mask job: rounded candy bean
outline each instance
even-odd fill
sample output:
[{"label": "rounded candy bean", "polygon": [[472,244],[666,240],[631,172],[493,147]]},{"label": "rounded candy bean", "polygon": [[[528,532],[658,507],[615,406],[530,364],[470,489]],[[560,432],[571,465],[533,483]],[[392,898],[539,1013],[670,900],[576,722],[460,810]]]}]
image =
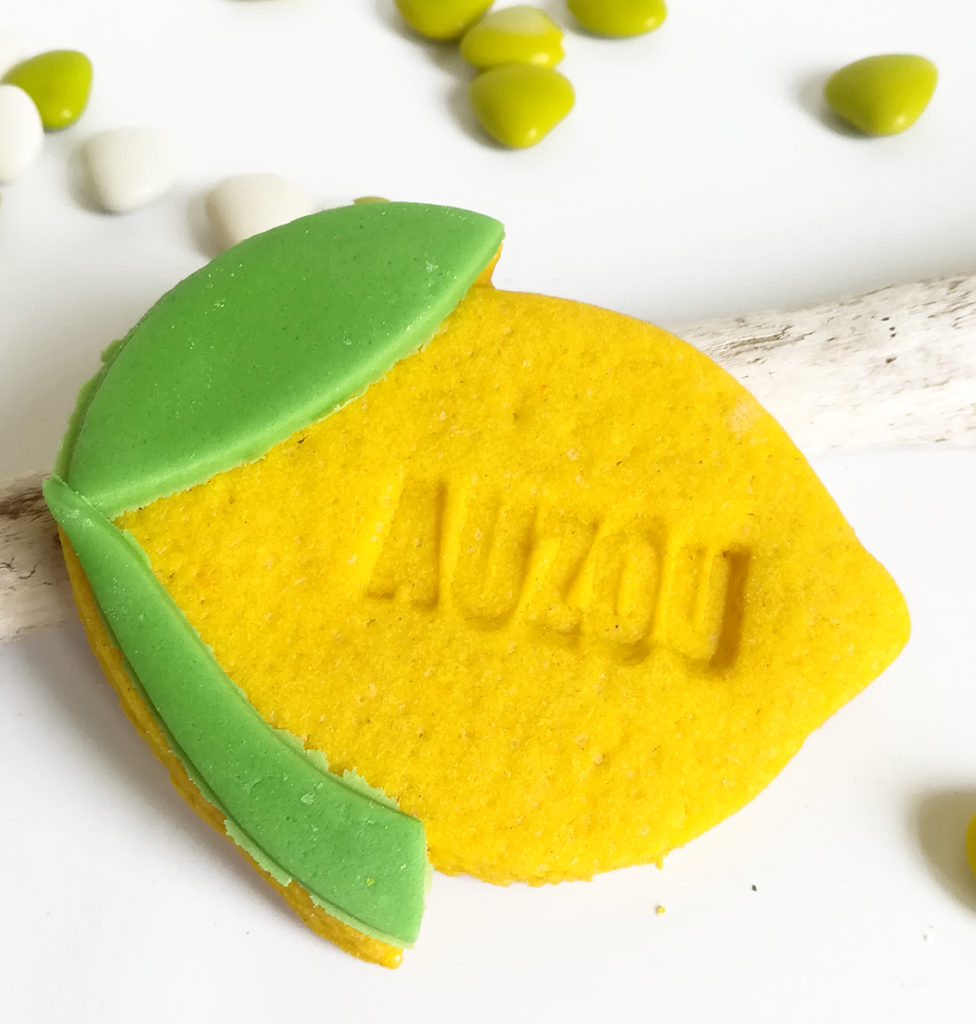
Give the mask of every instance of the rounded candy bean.
[{"label": "rounded candy bean", "polygon": [[492,0],[396,0],[396,5],[405,21],[419,34],[432,39],[447,40],[459,38],[491,6]]},{"label": "rounded candy bean", "polygon": [[485,130],[500,143],[512,148],[526,148],[538,142],[570,112],[575,100],[572,84],[558,71],[527,65],[510,64],[480,73],[471,83],[470,94],[475,113]]},{"label": "rounded candy bean", "polygon": [[937,69],[932,62],[921,56],[904,54],[871,56],[847,65],[836,72],[826,81],[825,98],[835,113],[866,134],[878,136],[898,134],[913,125],[929,103],[937,83]]},{"label": "rounded candy bean", "polygon": [[87,105],[92,85],[92,64],[84,54],[71,50],[56,50],[46,52],[18,63],[5,74],[4,81],[21,87],[34,100],[46,130],[56,130],[70,126],[78,120]]},{"label": "rounded candy bean", "polygon": [[583,28],[597,35],[612,37],[628,37],[648,33],[658,28],[666,20],[667,8],[664,0],[568,0],[569,9]]},{"label": "rounded candy bean", "polygon": [[149,204],[167,192],[174,184],[180,171],[176,145],[168,136],[148,128],[130,127],[104,131],[91,138],[82,148],[82,156],[87,175],[92,198],[99,207],[108,212],[121,213],[134,210]]},{"label": "rounded candy bean", "polygon": [[14,85],[0,84],[0,183],[10,182],[26,171],[40,155],[43,143],[43,128],[40,116],[33,101],[22,89]]},{"label": "rounded candy bean", "polygon": [[505,64],[529,64],[541,67],[555,67],[565,55],[562,44],[563,31],[542,9],[526,5],[520,5],[488,13],[464,35],[460,47],[462,56],[475,67],[485,69]]},{"label": "rounded candy bean", "polygon": [[214,239],[222,251],[254,235],[313,212],[312,200],[302,188],[288,179],[269,173],[246,173],[224,179],[212,188],[205,198],[205,210]]}]

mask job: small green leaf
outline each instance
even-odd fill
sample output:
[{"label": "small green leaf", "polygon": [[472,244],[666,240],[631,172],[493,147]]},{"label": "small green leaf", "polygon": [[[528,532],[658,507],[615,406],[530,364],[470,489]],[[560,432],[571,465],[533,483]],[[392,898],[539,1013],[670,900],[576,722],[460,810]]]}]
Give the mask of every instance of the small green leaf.
[{"label": "small green leaf", "polygon": [[229,819],[228,833],[282,881],[295,878],[327,912],[364,932],[399,945],[411,945],[420,929],[428,869],[422,823],[327,771],[305,752],[300,741],[269,726],[225,673],[152,572],[146,555],[130,535],[121,532],[57,477],[45,482],[44,497],[78,556],[102,614],[145,697],[191,777],[201,781],[206,795]]},{"label": "small green leaf", "polygon": [[503,234],[499,222],[459,209],[403,203],[350,205],[307,217],[246,240],[182,282],[160,300],[129,333],[88,400],[71,451],[62,457],[68,484],[91,501],[109,519],[264,455],[273,445],[328,414],[389,370],[393,363],[417,350],[434,334],[496,252]]}]

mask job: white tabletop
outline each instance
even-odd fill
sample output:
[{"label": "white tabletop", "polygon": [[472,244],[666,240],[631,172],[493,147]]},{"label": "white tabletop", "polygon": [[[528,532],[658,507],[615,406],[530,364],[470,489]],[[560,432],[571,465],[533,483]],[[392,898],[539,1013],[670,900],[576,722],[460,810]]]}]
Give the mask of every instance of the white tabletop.
[{"label": "white tabletop", "polygon": [[[302,182],[325,208],[364,194],[462,205],[498,216],[508,229],[497,285],[583,299],[665,324],[811,302],[896,282],[974,269],[976,8],[962,0],[826,0],[813,4],[674,0],[668,22],[652,36],[616,43],[567,32],[564,71],[577,88],[577,109],[541,146],[508,153],[484,141],[465,104],[466,71],[450,49],[422,43],[401,28],[390,0],[4,0],[0,20],[29,53],[65,46],[87,51],[97,70],[91,107],[76,127],[47,139],[41,163],[3,193],[0,229],[0,479],[49,466],[75,393],[105,345],[125,331],[160,293],[207,259],[199,195],[221,176],[247,170],[273,170]],[[899,580],[913,614],[914,637],[896,665],[820,730],[774,783],[745,810],[655,867],[626,869],[585,884],[501,889],[463,878],[435,877],[419,944],[396,973],[354,961],[308,933],[224,842],[189,812],[119,710],[76,625],[47,630],[0,651],[0,1018],[16,1022],[317,1019],[435,1021],[558,1020],[901,1021],[969,1019],[976,934],[976,884],[963,859],[963,828],[976,809],[975,450],[916,449],[821,456],[814,463],[865,542]],[[871,52],[927,54],[942,73],[932,106],[908,134],[883,141],[856,138],[824,123],[817,96],[826,72]],[[122,218],[96,214],[77,200],[73,152],[94,130],[126,124],[165,126],[183,142],[185,174],[177,190],[146,210]],[[562,0],[540,4],[567,26]]]}]

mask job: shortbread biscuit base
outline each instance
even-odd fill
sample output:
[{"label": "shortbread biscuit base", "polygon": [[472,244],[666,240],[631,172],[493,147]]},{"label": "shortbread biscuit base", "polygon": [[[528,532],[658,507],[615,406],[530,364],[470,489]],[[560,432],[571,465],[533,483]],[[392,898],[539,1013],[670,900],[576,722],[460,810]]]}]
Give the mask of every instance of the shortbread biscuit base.
[{"label": "shortbread biscuit base", "polygon": [[354,771],[423,823],[433,868],[496,882],[556,882],[659,859],[744,806],[779,772],[809,734],[888,666],[909,635],[905,604],[890,576],[866,551],[793,442],[742,386],[691,347],[651,325],[567,300],[479,287],[472,289],[426,347],[398,363],[363,394],[250,463],[116,519],[147,555],[158,581],[263,719],[328,757],[332,772]]}]

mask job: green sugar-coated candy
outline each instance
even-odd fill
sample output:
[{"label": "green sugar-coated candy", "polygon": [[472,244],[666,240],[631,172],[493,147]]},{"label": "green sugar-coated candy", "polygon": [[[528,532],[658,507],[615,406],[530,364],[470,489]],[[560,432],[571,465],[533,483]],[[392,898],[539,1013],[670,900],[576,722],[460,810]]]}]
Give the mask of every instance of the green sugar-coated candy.
[{"label": "green sugar-coated candy", "polygon": [[865,58],[847,65],[836,72],[827,81],[825,87],[826,100],[835,113],[865,134],[879,136],[899,134],[910,127],[924,111],[932,96],[937,82],[937,69],[931,61],[918,55],[890,54]]},{"label": "green sugar-coated candy", "polygon": [[658,28],[666,20],[667,8],[664,0],[568,0],[569,9],[583,28],[597,35],[612,37],[629,37],[648,33]]},{"label": "green sugar-coated candy", "polygon": [[492,0],[396,0],[396,5],[402,17],[420,35],[437,40],[449,40],[458,38],[485,13],[491,5]]},{"label": "green sugar-coated candy", "polygon": [[91,90],[93,71],[89,58],[80,52],[72,50],[53,50],[38,55],[18,63],[5,74],[3,81],[20,87],[31,97],[38,109],[45,131],[57,130],[74,124],[81,116],[88,102]]},{"label": "green sugar-coated candy", "polygon": [[563,31],[542,9],[527,5],[519,5],[487,14],[465,34],[461,42],[461,55],[476,68],[486,69],[506,64],[527,64],[542,67],[555,67],[565,55],[562,44]]},{"label": "green sugar-coated candy", "polygon": [[500,143],[511,148],[525,148],[536,144],[572,110],[575,99],[573,87],[565,77],[555,70],[527,65],[510,64],[482,72],[471,83],[470,94],[475,114],[487,132]]}]

